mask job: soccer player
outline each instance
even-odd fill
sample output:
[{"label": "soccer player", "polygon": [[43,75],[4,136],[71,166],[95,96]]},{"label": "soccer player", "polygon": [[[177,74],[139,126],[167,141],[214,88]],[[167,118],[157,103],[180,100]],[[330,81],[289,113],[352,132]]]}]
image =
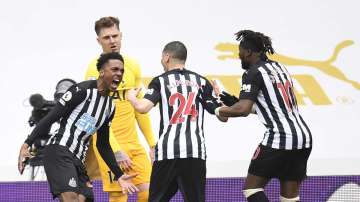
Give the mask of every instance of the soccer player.
[{"label": "soccer player", "polygon": [[87,199],[93,199],[93,192],[91,188],[87,186],[89,179],[83,163],[87,152],[90,137],[97,131],[98,135],[96,145],[101,156],[114,174],[114,180],[125,190],[131,193],[137,191],[136,186],[131,183],[131,179],[136,175],[128,175],[123,173],[117,164],[109,142],[109,127],[114,116],[115,108],[112,97],[108,96],[111,91],[116,91],[118,86],[122,79],[124,70],[124,61],[122,57],[119,53],[111,53],[101,55],[97,63],[97,68],[100,74],[97,80],[86,81],[73,85],[60,99],[56,105],[37,125],[21,147],[18,162],[18,168],[21,174],[24,167],[24,158],[32,156],[29,153],[29,147],[38,136],[48,130],[54,122],[60,120],[60,128],[57,133],[51,136],[44,150],[44,166],[51,192],[54,197],[59,197],[61,201],[84,201]]},{"label": "soccer player", "polygon": [[128,92],[128,99],[138,112],[146,113],[158,103],[160,111],[160,120],[159,139],[155,147],[155,159],[151,176],[149,202],[160,202],[169,201],[179,188],[186,202],[205,202],[206,161],[206,153],[203,127],[204,123],[204,108],[213,115],[215,109],[220,105],[213,96],[213,88],[209,81],[204,77],[185,68],[185,64],[187,56],[187,50],[184,44],[178,41],[174,41],[167,44],[163,49],[161,62],[164,68],[165,73],[153,78],[143,99],[137,99],[136,96],[140,89],[133,89]]},{"label": "soccer player", "polygon": [[306,176],[307,165],[307,161],[312,149],[312,135],[307,125],[299,112],[295,96],[293,90],[293,83],[290,74],[284,66],[277,62],[268,59],[266,53],[271,54],[275,53],[270,38],[261,33],[248,30],[243,30],[236,33],[236,38],[239,42],[239,57],[241,61],[242,67],[245,71],[242,77],[242,84],[239,99],[233,97],[226,93],[220,95],[223,102],[229,106],[220,107],[215,110],[216,114],[222,117],[233,117],[248,116],[254,107],[261,122],[265,125],[266,129],[263,139],[257,148],[253,156],[248,170],[248,174],[246,178],[243,193],[249,202],[258,202],[269,201],[264,193],[264,188],[271,178],[278,178],[280,181],[281,191],[280,202],[291,202],[300,201],[299,194],[299,188],[301,183]]},{"label": "soccer player", "polygon": [[[123,169],[128,173],[139,173],[132,181],[137,186],[140,191],[136,194],[139,202],[147,202],[149,185],[151,170],[151,163],[146,151],[140,142],[138,136],[136,122],[143,133],[150,148],[150,157],[153,157],[153,150],[155,145],[155,141],[150,121],[149,114],[141,114],[135,111],[131,104],[126,100],[125,96],[127,89],[141,86],[141,72],[138,63],[134,60],[128,57],[124,56],[125,66],[123,79],[118,88],[117,97],[115,103],[117,107],[111,128],[110,139],[111,145],[114,151],[118,161]],[[119,28],[119,20],[114,17],[103,17],[95,22],[95,31],[97,35],[97,40],[102,48],[103,53],[116,52],[120,52],[121,46],[122,33]],[[103,190],[109,193],[109,202],[123,202],[127,201],[127,193],[123,193],[117,183],[112,180],[113,174],[101,158],[94,144],[92,149],[91,147],[89,157],[87,160],[87,165],[96,162],[93,154],[95,153],[99,168],[103,184]],[[95,59],[90,64],[86,73],[86,79],[96,79],[99,75],[96,70]],[[96,142],[96,136],[94,136],[93,141]]]}]

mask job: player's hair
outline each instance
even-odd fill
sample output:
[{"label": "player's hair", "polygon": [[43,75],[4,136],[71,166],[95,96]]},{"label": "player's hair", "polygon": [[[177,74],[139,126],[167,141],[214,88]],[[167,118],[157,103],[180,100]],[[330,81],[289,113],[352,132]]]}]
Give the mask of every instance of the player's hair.
[{"label": "player's hair", "polygon": [[98,36],[102,28],[109,28],[114,26],[115,24],[118,30],[119,28],[119,19],[116,17],[109,16],[107,17],[103,17],[96,21],[95,24],[95,31]]},{"label": "player's hair", "polygon": [[123,59],[122,55],[121,55],[117,52],[111,52],[109,53],[105,53],[101,54],[98,60],[97,59],[97,64],[96,64],[98,72],[99,71],[104,67],[104,63],[105,64],[111,59],[117,59],[121,61],[123,62],[121,63],[124,63],[124,59]]},{"label": "player's hair", "polygon": [[240,41],[239,46],[243,47],[241,48],[249,49],[255,52],[259,52],[261,53],[261,57],[263,57],[267,58],[265,54],[274,54],[274,50],[272,46],[271,38],[259,32],[255,32],[251,30],[242,30],[236,33],[235,32],[236,40]]},{"label": "player's hair", "polygon": [[165,45],[164,50],[163,48],[163,53],[167,53],[171,54],[171,57],[180,61],[184,61],[185,62],[187,58],[187,50],[185,46],[182,42],[178,41],[173,41]]}]

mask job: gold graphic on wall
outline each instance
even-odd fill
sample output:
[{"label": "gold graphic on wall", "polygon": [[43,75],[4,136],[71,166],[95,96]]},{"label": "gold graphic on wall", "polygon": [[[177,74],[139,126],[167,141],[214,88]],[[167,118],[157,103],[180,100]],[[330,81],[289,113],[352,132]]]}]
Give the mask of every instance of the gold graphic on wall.
[{"label": "gold graphic on wall", "polygon": [[[341,50],[355,43],[351,40],[345,40],[337,45],[331,57],[324,61],[318,61],[302,59],[291,57],[276,53],[268,58],[279,62],[287,66],[303,66],[316,69],[324,73],[329,76],[333,77],[342,81],[350,84],[359,91],[360,89],[360,83],[356,81],[348,79],[344,73],[337,67],[333,64],[336,60],[338,55]],[[239,52],[238,48],[238,44],[228,43],[220,43],[215,46],[215,50],[222,52],[229,53],[218,56],[218,60],[234,59],[238,59]]]}]

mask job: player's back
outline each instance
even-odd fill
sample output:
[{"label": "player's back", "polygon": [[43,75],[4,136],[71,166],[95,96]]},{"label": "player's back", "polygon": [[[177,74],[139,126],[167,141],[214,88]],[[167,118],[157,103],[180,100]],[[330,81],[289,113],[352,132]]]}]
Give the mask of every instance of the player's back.
[{"label": "player's back", "polygon": [[[269,61],[260,63],[256,68],[256,70],[252,69],[247,74],[259,74],[256,78],[261,81],[260,92],[257,97],[256,106],[257,113],[260,119],[268,129],[265,135],[262,143],[271,147],[281,149],[298,149],[311,147],[311,133],[299,112],[295,95],[293,89],[293,84],[291,76],[285,67],[278,62],[269,60]],[[245,91],[252,86],[242,85],[242,91]]]},{"label": "player's back", "polygon": [[[179,158],[185,158],[189,157],[206,159],[204,136],[203,129],[204,108],[205,109],[204,103],[205,97],[210,97],[212,92],[212,87],[206,78],[194,72],[184,69],[175,69],[166,72],[159,76],[154,78],[152,82],[158,88],[159,94],[160,121],[159,140],[156,149],[156,154],[155,156],[157,160]],[[152,93],[152,91],[157,89],[150,88],[151,84],[150,83],[147,95]]]}]

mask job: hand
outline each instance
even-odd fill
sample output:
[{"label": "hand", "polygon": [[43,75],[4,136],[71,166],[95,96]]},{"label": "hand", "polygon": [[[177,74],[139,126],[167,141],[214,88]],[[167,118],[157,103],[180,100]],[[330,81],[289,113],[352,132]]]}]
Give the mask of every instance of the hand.
[{"label": "hand", "polygon": [[154,147],[150,147],[150,148],[149,154],[150,158],[152,165],[155,159],[155,147],[153,146]]},{"label": "hand", "polygon": [[140,93],[141,89],[142,88],[131,88],[133,89],[129,89],[127,92],[127,99],[130,100],[135,100],[139,93]]},{"label": "hand", "polygon": [[220,89],[215,79],[214,79],[210,81],[211,84],[217,97],[219,97],[221,93],[220,90]]},{"label": "hand", "polygon": [[29,145],[25,143],[21,146],[18,159],[18,170],[20,174],[22,174],[24,170],[25,166],[25,164],[26,160],[33,157],[30,153],[29,150]]},{"label": "hand", "polygon": [[123,174],[118,180],[118,182],[124,194],[127,193],[131,194],[139,191],[139,189],[132,183],[131,179],[137,176],[139,174],[135,173],[137,174],[126,175],[128,174]]},{"label": "hand", "polygon": [[233,105],[240,100],[236,97],[236,96],[228,94],[227,92],[223,91],[222,92],[219,96],[220,96],[220,100],[227,106],[229,106],[229,107]]},{"label": "hand", "polygon": [[114,153],[116,160],[120,167],[124,172],[128,172],[132,169],[131,165],[132,167],[132,162],[128,155],[124,152],[123,151],[119,151]]}]

